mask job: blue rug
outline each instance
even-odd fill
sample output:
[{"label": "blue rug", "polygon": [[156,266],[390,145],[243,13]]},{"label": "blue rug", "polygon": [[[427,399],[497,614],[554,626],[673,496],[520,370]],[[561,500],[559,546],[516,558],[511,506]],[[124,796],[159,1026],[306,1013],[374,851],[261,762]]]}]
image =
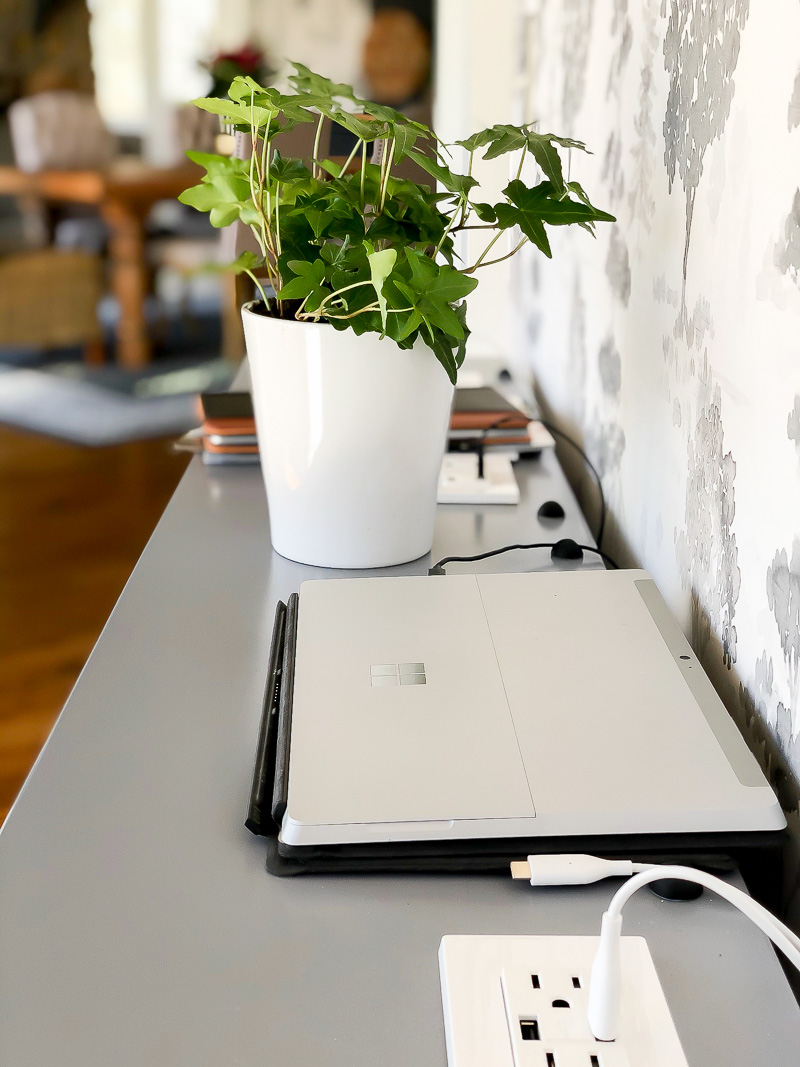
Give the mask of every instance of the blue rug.
[{"label": "blue rug", "polygon": [[40,368],[0,366],[0,423],[81,445],[97,447],[150,438],[179,435],[199,424],[197,393],[224,390],[230,385],[235,369],[230,362],[219,359],[190,364],[183,359],[175,362],[166,360],[140,374],[122,371],[114,366],[93,368],[70,362]]}]

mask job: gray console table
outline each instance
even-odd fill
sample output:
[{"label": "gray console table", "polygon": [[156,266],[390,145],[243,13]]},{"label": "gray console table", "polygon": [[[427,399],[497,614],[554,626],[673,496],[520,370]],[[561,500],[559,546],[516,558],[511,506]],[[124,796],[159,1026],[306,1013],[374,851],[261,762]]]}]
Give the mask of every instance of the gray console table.
[{"label": "gray console table", "polygon": [[[446,1061],[437,964],[438,943],[443,933],[595,933],[613,885],[536,892],[505,877],[399,876],[273,878],[264,871],[264,845],[243,828],[262,699],[274,605],[306,579],[328,575],[271,554],[264,494],[258,469],[207,470],[195,459],[138,564],[0,837],[0,1062],[6,1067],[376,1067],[444,1067]],[[695,903],[662,903],[644,891],[626,909],[626,931],[647,935],[691,1067],[796,1067],[800,1059],[800,1013],[766,939],[729,908],[707,896]],[[524,496],[519,507],[440,507],[433,555],[466,554],[509,542],[590,537],[553,455],[517,465]],[[484,568],[521,569],[552,565],[546,551],[485,561]],[[543,529],[535,515],[542,501],[560,499],[568,514],[561,526]],[[424,573],[430,561],[423,559],[394,573]]]}]

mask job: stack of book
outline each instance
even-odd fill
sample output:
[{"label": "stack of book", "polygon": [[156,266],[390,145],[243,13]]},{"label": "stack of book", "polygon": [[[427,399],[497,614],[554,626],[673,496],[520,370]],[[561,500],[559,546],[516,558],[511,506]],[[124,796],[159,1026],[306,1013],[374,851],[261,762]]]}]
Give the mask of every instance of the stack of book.
[{"label": "stack of book", "polygon": [[[448,451],[453,452],[480,452],[509,453],[512,459],[518,455],[536,453],[554,444],[554,440],[541,425],[491,387],[458,387],[455,392],[448,437]],[[201,398],[203,420],[202,425],[184,436],[176,446],[181,450],[202,451],[204,464],[215,465],[259,464],[259,453],[251,395],[246,392],[202,393]]]},{"label": "stack of book", "polygon": [[201,399],[204,420],[201,429],[202,434],[203,462],[209,465],[229,465],[258,464],[259,454],[251,395],[247,392],[203,393]]},{"label": "stack of book", "polygon": [[531,435],[531,427],[538,428],[538,424],[532,422],[531,417],[506,399],[492,387],[456,388],[448,438],[450,451],[473,451],[479,446],[495,452],[500,451],[520,454],[540,451],[549,441],[541,441]]}]

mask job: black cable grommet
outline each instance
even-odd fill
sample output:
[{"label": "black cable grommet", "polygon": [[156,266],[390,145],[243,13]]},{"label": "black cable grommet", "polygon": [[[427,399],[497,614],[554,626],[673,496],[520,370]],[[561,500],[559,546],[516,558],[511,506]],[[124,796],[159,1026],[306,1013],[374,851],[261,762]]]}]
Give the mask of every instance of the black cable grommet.
[{"label": "black cable grommet", "polygon": [[571,538],[563,538],[554,544],[551,550],[551,559],[556,560],[572,560],[570,561],[582,560],[584,556],[584,549]]},{"label": "black cable grommet", "polygon": [[651,892],[662,899],[672,901],[688,901],[697,899],[703,894],[703,887],[695,883],[683,879],[663,878],[648,884]]}]

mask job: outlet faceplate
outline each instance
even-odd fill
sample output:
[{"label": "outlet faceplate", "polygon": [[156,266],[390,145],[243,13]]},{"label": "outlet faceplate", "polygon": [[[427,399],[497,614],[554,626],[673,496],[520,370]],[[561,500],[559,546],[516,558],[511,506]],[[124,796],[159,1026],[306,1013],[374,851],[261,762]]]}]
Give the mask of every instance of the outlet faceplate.
[{"label": "outlet faceplate", "polygon": [[448,935],[441,940],[439,959],[449,1067],[668,1067],[688,1067],[645,938],[622,937],[622,991],[619,1038],[613,1042],[596,1042],[586,1021],[589,975],[598,944],[598,937]]}]

